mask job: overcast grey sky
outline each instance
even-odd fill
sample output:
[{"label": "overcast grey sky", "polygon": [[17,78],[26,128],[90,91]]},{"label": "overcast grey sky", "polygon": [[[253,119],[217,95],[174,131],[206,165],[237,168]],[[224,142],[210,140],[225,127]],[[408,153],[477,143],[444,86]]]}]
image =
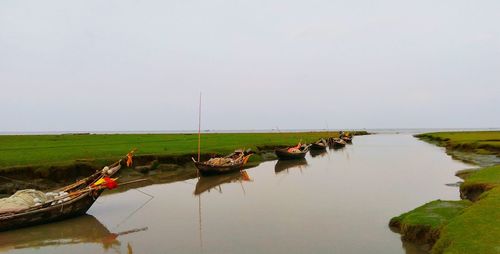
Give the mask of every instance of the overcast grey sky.
[{"label": "overcast grey sky", "polygon": [[442,0],[409,1],[257,0],[173,0],[169,1],[107,0],[1,0],[0,8],[0,131],[79,131],[168,130],[197,129],[198,92],[203,92],[203,129],[272,129],[325,128],[328,122],[329,128],[500,127],[500,0],[476,1]]}]

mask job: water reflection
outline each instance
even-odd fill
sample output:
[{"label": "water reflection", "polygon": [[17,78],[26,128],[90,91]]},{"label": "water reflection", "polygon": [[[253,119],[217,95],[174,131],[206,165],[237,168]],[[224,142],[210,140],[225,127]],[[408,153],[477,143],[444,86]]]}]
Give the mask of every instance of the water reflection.
[{"label": "water reflection", "polygon": [[331,150],[340,151],[346,149],[346,146],[338,146],[330,145],[329,148]]},{"label": "water reflection", "polygon": [[[147,230],[147,227],[135,229],[114,233],[109,230],[98,220],[94,216],[88,215],[84,215],[79,217],[59,222],[0,233],[0,252],[18,249],[29,249],[45,247],[56,247],[66,245],[74,245],[86,243],[92,243],[101,245],[104,252],[110,249],[118,251],[121,244],[117,237],[121,236]],[[132,246],[128,244],[128,248],[132,251]]]},{"label": "water reflection", "polygon": [[[141,189],[118,192],[105,192],[88,212],[97,217],[102,224],[79,219],[60,223],[25,229],[26,234],[43,232],[29,239],[17,230],[0,235],[0,239],[6,239],[0,247],[0,252],[15,253],[77,254],[82,253],[184,253],[275,253],[279,254],[310,253],[359,253],[422,254],[421,247],[400,241],[400,235],[390,231],[387,226],[390,218],[436,199],[459,199],[458,190],[445,185],[460,180],[454,176],[455,171],[471,166],[453,160],[443,152],[442,148],[422,142],[408,135],[370,135],[356,138],[356,145],[349,145],[340,150],[328,150],[324,157],[307,155],[304,160],[263,162],[259,166],[246,170],[255,180],[248,184],[243,180],[251,178],[239,173],[197,179],[194,167],[187,164],[185,168],[172,165],[162,165],[159,171],[151,171],[147,176],[130,170],[130,178],[148,178],[152,180],[130,186]],[[136,233],[113,233],[116,227],[123,229],[140,228],[148,224],[149,230]],[[147,205],[142,205],[150,199],[144,193],[154,197]],[[51,233],[43,233],[47,226],[51,227]],[[121,175],[119,180],[128,181],[125,176]]]},{"label": "water reflection", "polygon": [[308,164],[306,159],[299,159],[295,160],[278,160],[276,164],[275,165],[275,173],[277,174],[281,172],[286,172],[287,174],[289,170],[293,168],[297,168],[301,170],[304,168],[305,168],[309,165]]},{"label": "water reflection", "polygon": [[313,157],[324,157],[327,153],[326,149],[318,149],[316,150],[310,150],[310,155]]},{"label": "water reflection", "polygon": [[230,173],[228,174],[209,176],[199,178],[195,188],[194,194],[199,195],[205,192],[210,192],[210,190],[215,189],[220,193],[222,193],[222,188],[221,186],[227,183],[239,182],[248,181],[252,181],[246,170],[242,170],[242,171]]},{"label": "water reflection", "polygon": [[251,182],[253,181],[246,170],[240,170],[242,171],[218,175],[207,176],[203,176],[199,178],[195,186],[194,195],[198,196],[198,230],[199,238],[200,252],[203,253],[204,245],[203,234],[202,209],[202,205],[201,194],[206,192],[210,192],[210,190],[214,189],[220,193],[222,193],[222,185],[227,184],[239,182],[244,193],[245,193],[245,189],[242,183],[245,182]]}]

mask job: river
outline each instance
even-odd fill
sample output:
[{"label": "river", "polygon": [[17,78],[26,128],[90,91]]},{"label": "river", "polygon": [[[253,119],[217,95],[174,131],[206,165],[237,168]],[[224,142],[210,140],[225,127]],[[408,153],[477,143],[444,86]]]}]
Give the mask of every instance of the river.
[{"label": "river", "polygon": [[399,234],[392,232],[388,226],[390,218],[435,199],[458,200],[459,196],[458,188],[448,185],[461,180],[453,175],[458,170],[473,167],[453,159],[445,153],[444,149],[418,140],[408,134],[380,134],[355,137],[353,144],[339,150],[332,150],[313,156],[308,154],[305,161],[294,163],[268,161],[246,171],[247,175],[235,174],[210,178],[194,179],[166,184],[159,184],[101,196],[85,216],[56,223],[7,232],[0,233],[0,251],[10,253],[142,253],[371,253],[424,253],[416,246],[402,242]]}]

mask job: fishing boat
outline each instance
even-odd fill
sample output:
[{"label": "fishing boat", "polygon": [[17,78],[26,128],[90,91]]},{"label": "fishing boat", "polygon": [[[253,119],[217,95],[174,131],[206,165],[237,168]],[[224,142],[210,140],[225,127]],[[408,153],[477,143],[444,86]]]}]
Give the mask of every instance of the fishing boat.
[{"label": "fishing boat", "polygon": [[223,157],[218,157],[212,158],[206,161],[198,161],[193,158],[192,159],[196,167],[201,175],[206,176],[221,174],[225,174],[241,170],[247,162],[249,158],[252,154],[251,152],[247,152],[240,150],[238,150],[233,153],[227,156]]},{"label": "fishing boat", "polygon": [[321,139],[311,144],[310,149],[313,150],[324,150],[326,149],[328,145],[327,142],[323,139]]},{"label": "fishing boat", "polygon": [[303,159],[309,150],[310,145],[301,145],[297,147],[292,147],[277,149],[276,148],[275,153],[280,160],[301,159]]},{"label": "fishing boat", "polygon": [[348,144],[352,143],[352,141],[353,137],[351,136],[343,136],[341,139],[347,143],[350,143]]},{"label": "fishing boat", "polygon": [[351,143],[352,141],[353,136],[352,135],[350,132],[347,132],[339,131],[339,139],[341,139],[345,141],[347,143]]},{"label": "fishing boat", "polygon": [[[105,189],[110,189],[116,187],[116,182],[109,177],[113,175],[121,168],[121,160],[114,164],[97,171],[92,175],[77,182],[59,189],[45,193],[34,190],[26,190],[20,191],[8,198],[0,200],[0,231],[5,231],[25,227],[57,221],[85,214],[92,205]],[[17,201],[11,202],[14,200],[20,200],[19,198],[30,201],[20,205],[16,204]]]},{"label": "fishing boat", "polygon": [[346,146],[346,142],[343,140],[339,138],[332,138],[330,144],[331,147],[334,148],[341,148]]}]

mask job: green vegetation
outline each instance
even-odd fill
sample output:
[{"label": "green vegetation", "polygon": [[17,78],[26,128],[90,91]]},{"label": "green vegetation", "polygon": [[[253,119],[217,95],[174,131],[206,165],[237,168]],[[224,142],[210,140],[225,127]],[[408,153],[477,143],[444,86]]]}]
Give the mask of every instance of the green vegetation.
[{"label": "green vegetation", "polygon": [[492,187],[500,185],[500,165],[496,165],[496,166],[487,167],[482,169],[471,172],[470,171],[470,175],[466,177],[466,179],[465,183],[461,185],[461,189],[467,188],[467,186],[469,186],[481,184],[488,184]]},{"label": "green vegetation", "polygon": [[496,154],[500,153],[500,131],[472,131],[470,132],[448,132],[428,133],[417,135],[415,136],[421,139],[432,142],[436,142],[438,145],[448,147],[446,148],[453,149],[473,152],[480,154]]},{"label": "green vegetation", "polygon": [[449,201],[435,200],[415,209],[415,210],[401,215],[392,219],[391,222],[393,223],[402,224],[403,230],[405,227],[417,225],[423,225],[433,229],[438,229],[445,224],[455,217],[463,212],[463,210],[471,204],[471,202],[467,200],[455,201]]},{"label": "green vegetation", "polygon": [[417,242],[423,244],[427,243],[432,244],[439,238],[440,229],[454,218],[462,213],[466,207],[470,206],[471,202],[467,200],[455,201],[445,201],[437,200],[428,203],[409,212],[403,214],[397,217],[392,218],[390,222],[390,226],[397,227],[405,240]]},{"label": "green vegetation", "polygon": [[[457,201],[434,201],[392,219],[390,225],[398,228],[402,234],[404,239],[410,240],[420,243],[428,243],[433,244],[432,253],[500,253],[500,165],[496,165],[485,168],[459,171],[456,175],[465,179],[464,183],[460,187],[461,197],[471,199],[474,203],[467,200]],[[480,132],[434,133],[418,135],[419,138],[446,146],[447,150],[460,150],[483,154],[486,153],[500,156],[500,132],[489,132]]]},{"label": "green vegetation", "polygon": [[497,187],[484,193],[480,200],[464,210],[462,214],[452,219],[442,230],[441,236],[432,249],[432,253],[480,253],[484,254],[493,253],[500,253],[500,187]]},{"label": "green vegetation", "polygon": [[[47,166],[71,164],[77,160],[84,161],[112,161],[121,157],[133,148],[138,148],[136,155],[189,156],[197,154],[198,134],[114,134],[112,135],[28,135],[0,136],[0,169],[24,166]],[[305,142],[312,142],[323,136],[336,135],[336,132],[304,132],[300,133],[260,133],[202,134],[202,153],[207,154],[217,153],[222,154],[227,153],[239,148],[250,148],[256,150],[260,148],[269,148],[296,144],[301,140]],[[368,134],[365,132],[357,132],[354,134]]]},{"label": "green vegetation", "polygon": [[460,186],[460,190],[463,194],[471,191],[472,190],[476,190],[478,189],[482,191],[486,191],[494,188],[495,187],[500,186],[500,164],[495,166],[488,167],[473,171],[469,171],[467,175],[463,177],[467,180]]}]

